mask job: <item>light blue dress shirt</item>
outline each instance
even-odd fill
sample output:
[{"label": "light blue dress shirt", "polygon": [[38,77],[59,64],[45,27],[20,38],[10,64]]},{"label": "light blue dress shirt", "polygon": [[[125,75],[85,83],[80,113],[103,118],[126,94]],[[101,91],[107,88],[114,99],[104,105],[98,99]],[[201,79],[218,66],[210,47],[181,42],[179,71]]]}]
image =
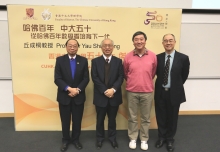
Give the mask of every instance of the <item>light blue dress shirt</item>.
[{"label": "light blue dress shirt", "polygon": [[167,54],[166,52],[165,59],[165,64],[166,66],[166,62],[168,58],[168,55],[172,56],[170,57],[170,61],[169,72],[168,77],[168,81],[167,85],[164,86],[163,84],[164,89],[165,88],[170,88],[171,86],[171,75],[170,74],[173,62],[175,53],[175,49],[171,54]]}]

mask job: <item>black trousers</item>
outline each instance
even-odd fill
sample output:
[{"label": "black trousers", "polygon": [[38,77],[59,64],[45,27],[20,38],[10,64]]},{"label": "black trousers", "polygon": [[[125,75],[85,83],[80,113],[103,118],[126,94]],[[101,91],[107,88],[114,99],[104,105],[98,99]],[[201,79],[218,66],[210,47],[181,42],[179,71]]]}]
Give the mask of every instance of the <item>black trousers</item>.
[{"label": "black trousers", "polygon": [[[59,108],[61,121],[62,127],[62,132],[63,136],[62,141],[64,143],[75,142],[79,142],[79,137],[81,133],[81,125],[84,108],[84,104],[77,105],[73,102],[75,101],[71,101],[69,105],[63,105],[59,103]],[[70,128],[71,116],[72,118],[72,135],[70,139]]]},{"label": "black trousers", "polygon": [[176,133],[177,127],[178,116],[180,104],[174,106],[171,104],[170,97],[170,92],[169,90],[167,91],[163,89],[161,94],[160,101],[158,102],[156,102],[155,106],[156,116],[158,128],[158,135],[160,139],[169,141],[173,142],[174,141],[174,137]]},{"label": "black trousers", "polygon": [[105,139],[105,135],[104,122],[106,114],[107,114],[108,118],[108,139],[112,142],[116,140],[116,118],[119,106],[112,106],[109,104],[108,103],[107,107],[102,107],[96,106],[97,119],[96,126],[96,135],[97,141],[101,141],[101,142]]}]

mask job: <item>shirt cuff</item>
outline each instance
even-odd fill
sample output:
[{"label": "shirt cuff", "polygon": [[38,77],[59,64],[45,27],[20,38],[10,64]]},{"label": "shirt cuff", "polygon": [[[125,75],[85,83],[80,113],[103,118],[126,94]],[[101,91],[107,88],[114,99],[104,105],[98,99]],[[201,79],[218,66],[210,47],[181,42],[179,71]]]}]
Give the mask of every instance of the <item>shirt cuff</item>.
[{"label": "shirt cuff", "polygon": [[113,88],[110,89],[113,89],[114,93],[117,91]]},{"label": "shirt cuff", "polygon": [[64,90],[67,91],[69,91],[66,89],[70,86],[66,86]]},{"label": "shirt cuff", "polygon": [[81,89],[77,88],[78,91],[81,92]]}]

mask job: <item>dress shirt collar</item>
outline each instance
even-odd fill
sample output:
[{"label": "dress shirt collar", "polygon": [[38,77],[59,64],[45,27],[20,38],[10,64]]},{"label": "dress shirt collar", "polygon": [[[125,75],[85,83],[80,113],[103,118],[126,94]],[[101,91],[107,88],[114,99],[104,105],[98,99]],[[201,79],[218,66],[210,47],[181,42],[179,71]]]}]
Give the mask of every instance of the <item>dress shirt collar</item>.
[{"label": "dress shirt collar", "polygon": [[69,56],[71,55],[68,55],[70,60],[71,60],[71,58],[75,59],[76,58],[76,54],[74,57]]},{"label": "dress shirt collar", "polygon": [[[110,63],[112,56],[112,55],[108,57],[109,61],[107,62]],[[104,60],[105,59],[106,61],[107,58],[103,53]]]},{"label": "dress shirt collar", "polygon": [[171,54],[167,54],[165,51],[165,59],[167,59],[167,56],[170,55],[173,60],[175,54],[175,50],[173,50]]},{"label": "dress shirt collar", "polygon": [[145,56],[143,55],[148,55],[148,51],[145,47],[145,51],[144,54],[141,55],[140,56],[134,48],[133,52],[134,57],[136,55],[140,57]]}]

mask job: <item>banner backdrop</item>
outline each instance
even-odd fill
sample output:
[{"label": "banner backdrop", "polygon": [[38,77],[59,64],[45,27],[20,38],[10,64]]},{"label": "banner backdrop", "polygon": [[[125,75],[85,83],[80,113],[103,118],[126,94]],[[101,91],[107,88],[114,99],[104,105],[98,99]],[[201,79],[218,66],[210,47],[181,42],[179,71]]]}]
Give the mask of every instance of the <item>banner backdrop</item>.
[{"label": "banner backdrop", "polygon": [[[13,87],[15,114],[15,127],[17,131],[26,130],[61,130],[61,125],[58,106],[56,99],[56,94],[57,88],[54,82],[54,69],[56,57],[66,54],[65,43],[67,39],[73,38],[78,40],[80,44],[78,54],[87,58],[89,63],[89,70],[91,65],[91,60],[96,57],[102,55],[100,44],[104,38],[111,38],[114,42],[114,48],[113,55],[123,59],[127,53],[131,51],[134,47],[132,41],[132,35],[137,31],[144,31],[148,36],[146,45],[147,49],[151,50],[157,54],[164,51],[162,44],[162,38],[164,34],[171,33],[175,35],[177,40],[176,49],[179,49],[180,30],[181,22],[181,9],[160,9],[138,8],[99,7],[47,6],[7,5],[8,14],[10,45],[12,72]],[[86,99],[82,125],[82,130],[94,130],[96,123],[96,115],[95,108],[93,104],[93,83],[91,79],[86,90],[87,101]],[[123,104],[120,106],[117,117],[117,129],[127,129],[127,104],[125,86],[125,82],[122,86],[123,92]],[[157,128],[154,109],[153,105],[151,113],[151,128]]]}]

